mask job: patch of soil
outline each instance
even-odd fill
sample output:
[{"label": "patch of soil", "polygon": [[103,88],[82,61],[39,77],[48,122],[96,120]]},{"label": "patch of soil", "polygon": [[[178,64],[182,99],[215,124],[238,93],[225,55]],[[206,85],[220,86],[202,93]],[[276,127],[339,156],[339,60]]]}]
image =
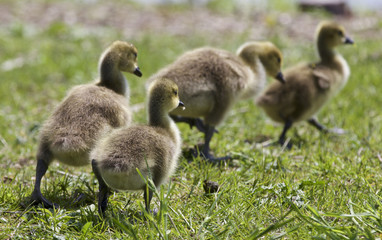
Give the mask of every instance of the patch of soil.
[{"label": "patch of soil", "polygon": [[[276,35],[291,38],[296,41],[304,40],[310,42],[313,38],[314,30],[318,22],[322,20],[315,15],[303,12],[297,13],[267,12],[263,10],[255,10],[245,14],[245,9],[236,11],[231,14],[223,14],[211,11],[205,8],[191,6],[189,10],[167,10],[163,7],[157,7],[150,5],[139,6],[112,0],[113,1],[60,2],[16,1],[0,3],[0,28],[5,27],[13,23],[25,23],[38,28],[45,28],[55,22],[63,22],[70,25],[79,25],[88,29],[107,28],[114,28],[121,31],[126,37],[136,36],[143,32],[157,33],[186,36],[191,36],[197,33],[210,35],[217,38],[232,34],[248,32],[251,39],[264,39]],[[337,17],[336,20],[342,23],[352,35],[362,35],[362,38],[382,38],[382,30],[379,26],[381,13],[377,13],[367,16]]]}]

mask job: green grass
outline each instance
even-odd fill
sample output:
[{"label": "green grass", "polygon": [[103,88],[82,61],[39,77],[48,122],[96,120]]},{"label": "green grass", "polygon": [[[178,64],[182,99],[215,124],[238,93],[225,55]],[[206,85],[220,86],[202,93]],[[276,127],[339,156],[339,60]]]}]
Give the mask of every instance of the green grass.
[{"label": "green grass", "polygon": [[[124,36],[118,28],[98,28],[92,31],[81,25],[70,26],[60,21],[40,29],[26,22],[16,22],[0,28],[0,101],[0,239],[117,239],[121,238],[146,239],[380,239],[382,235],[382,220],[381,129],[382,123],[380,90],[382,56],[379,39],[365,38],[364,32],[350,32],[357,43],[356,47],[340,46],[339,50],[348,61],[352,71],[348,84],[318,115],[321,122],[330,127],[341,127],[349,132],[343,136],[322,135],[304,122],[296,126],[287,135],[294,140],[295,147],[289,151],[276,147],[263,148],[259,142],[262,137],[277,139],[282,127],[274,124],[250,101],[238,103],[214,137],[211,145],[217,157],[232,153],[234,160],[220,166],[212,166],[199,159],[189,163],[182,157],[177,171],[169,184],[163,185],[153,198],[152,206],[161,210],[157,216],[146,215],[147,220],[138,214],[144,210],[142,193],[115,193],[111,196],[106,220],[98,219],[96,197],[98,186],[89,166],[77,169],[53,163],[43,180],[42,191],[47,198],[63,206],[59,209],[45,209],[38,207],[24,207],[34,187],[35,159],[39,127],[72,86],[89,82],[96,78],[98,57],[105,47],[117,38],[134,42],[139,51],[139,62],[144,78],[127,75],[131,88],[131,104],[145,102],[145,79],[173,60],[184,51],[204,45],[211,45],[233,51],[242,43],[250,38],[249,30],[237,35],[229,34],[214,36],[202,31],[187,35],[141,32],[134,36]],[[278,24],[269,26],[268,38],[278,44],[284,53],[285,67],[316,57],[309,40],[294,41]],[[202,134],[180,123],[185,150],[202,141]],[[220,192],[213,194],[204,194],[203,183],[206,179],[220,183]],[[86,199],[78,204],[71,204],[76,190],[85,193]],[[140,110],[134,117],[135,122],[146,122],[145,110]]]}]

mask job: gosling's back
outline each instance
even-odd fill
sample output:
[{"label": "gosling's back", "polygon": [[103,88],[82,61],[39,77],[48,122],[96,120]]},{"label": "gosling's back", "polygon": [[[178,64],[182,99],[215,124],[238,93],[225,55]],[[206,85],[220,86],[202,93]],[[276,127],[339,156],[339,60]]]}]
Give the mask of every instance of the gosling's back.
[{"label": "gosling's back", "polygon": [[139,175],[136,169],[139,169],[143,177],[151,176],[156,186],[162,184],[175,171],[177,164],[177,159],[180,153],[180,142],[175,139],[163,128],[150,126],[134,126],[117,130],[98,143],[90,157],[97,160],[99,169],[101,170],[103,179],[111,188],[119,190],[142,190],[145,186],[145,182]]},{"label": "gosling's back", "polygon": [[205,121],[210,124],[215,125],[219,124],[223,119],[227,109],[239,95],[238,93],[245,87],[247,82],[253,79],[253,74],[249,69],[243,67],[244,63],[235,55],[227,51],[207,47],[198,49],[185,53],[172,64],[160,71],[148,80],[150,82],[154,79],[163,77],[173,80],[179,87],[179,96],[187,107],[186,110],[175,109],[171,114],[194,118],[199,117],[205,117]]},{"label": "gosling's back", "polygon": [[307,120],[319,111],[328,100],[333,96],[346,84],[349,74],[349,68],[346,62],[342,61],[342,56],[338,55],[330,65],[321,63],[321,62],[314,64],[303,63],[285,70],[284,74],[286,81],[285,85],[277,82],[272,83],[257,101],[257,104],[265,110],[269,117],[278,122],[284,122],[286,118],[294,122]]},{"label": "gosling's back", "polygon": [[94,145],[97,138],[112,128],[123,126],[131,121],[131,114],[128,108],[128,100],[123,96],[107,88],[97,86],[93,84],[75,86],[68,95],[44,124],[41,131],[41,147],[47,147],[60,161],[70,165],[84,165],[89,163],[88,155],[90,150]]},{"label": "gosling's back", "polygon": [[90,156],[96,165],[96,170],[105,183],[111,188],[121,190],[135,190],[144,189],[146,183],[137,172],[137,168],[145,178],[151,175],[154,183],[157,187],[172,174],[175,170],[181,149],[181,140],[180,133],[176,125],[169,116],[170,111],[183,104],[179,99],[178,90],[177,86],[173,81],[166,79],[160,79],[153,82],[148,92],[149,97],[148,104],[149,125],[134,126],[115,129],[111,134],[106,136],[98,141]]}]

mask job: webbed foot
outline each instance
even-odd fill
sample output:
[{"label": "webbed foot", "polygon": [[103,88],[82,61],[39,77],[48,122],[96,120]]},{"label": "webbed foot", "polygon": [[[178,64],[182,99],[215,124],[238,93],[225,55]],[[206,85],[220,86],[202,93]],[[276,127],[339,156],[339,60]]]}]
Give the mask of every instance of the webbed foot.
[{"label": "webbed foot", "polygon": [[232,158],[231,156],[217,157],[216,157],[212,154],[209,152],[201,151],[201,152],[196,149],[192,149],[191,152],[191,153],[195,158],[200,156],[209,162],[215,164],[217,164],[224,161],[231,160]]},{"label": "webbed foot", "polygon": [[283,147],[285,147],[285,149],[290,150],[291,150],[293,145],[292,141],[288,140],[289,141],[282,140],[284,139],[280,139],[274,144],[281,145]]},{"label": "webbed foot", "polygon": [[44,207],[45,208],[58,208],[61,207],[57,204],[51,202],[44,197],[41,193],[41,192],[34,191],[31,196],[31,205],[37,205],[41,203]]}]

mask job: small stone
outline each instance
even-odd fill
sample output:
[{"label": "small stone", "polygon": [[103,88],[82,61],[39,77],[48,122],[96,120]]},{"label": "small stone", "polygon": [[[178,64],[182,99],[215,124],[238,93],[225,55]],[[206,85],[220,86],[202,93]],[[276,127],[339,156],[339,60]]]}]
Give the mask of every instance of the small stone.
[{"label": "small stone", "polygon": [[205,193],[209,194],[210,193],[214,193],[218,191],[219,189],[219,184],[216,182],[215,182],[208,180],[204,180],[203,186]]}]

